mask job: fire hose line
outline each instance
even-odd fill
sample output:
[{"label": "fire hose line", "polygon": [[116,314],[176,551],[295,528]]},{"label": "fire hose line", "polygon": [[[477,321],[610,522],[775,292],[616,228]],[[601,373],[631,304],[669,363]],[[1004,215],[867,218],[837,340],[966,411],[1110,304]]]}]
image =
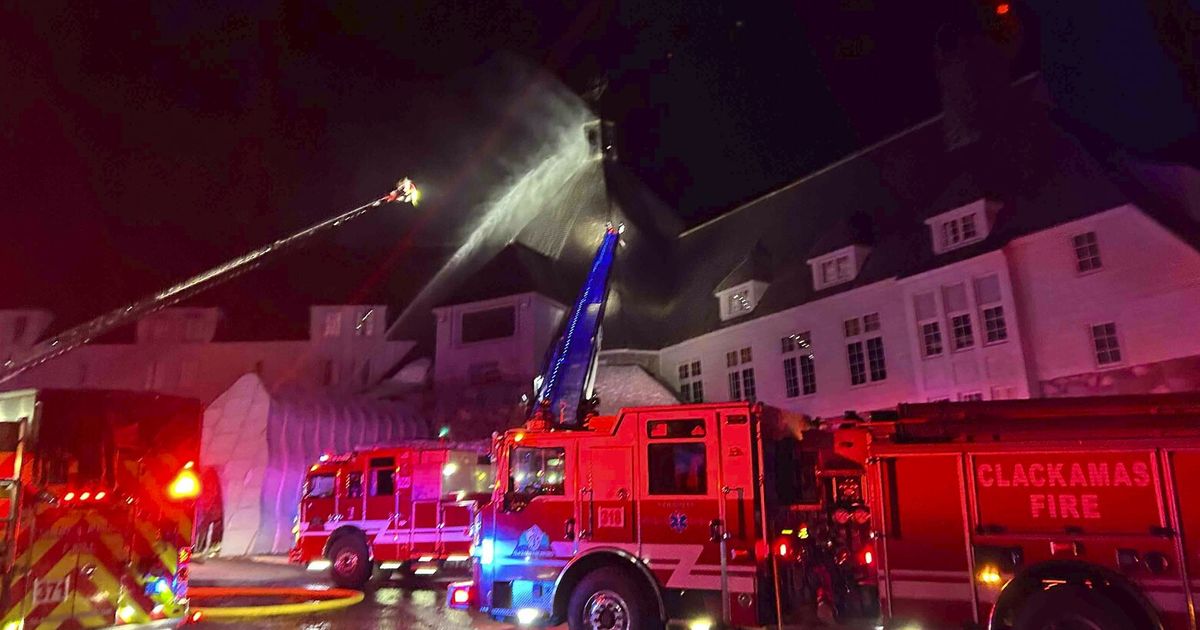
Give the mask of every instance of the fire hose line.
[{"label": "fire hose line", "polygon": [[306,598],[307,601],[293,603],[246,606],[193,606],[191,610],[200,612],[204,618],[212,619],[279,616],[323,612],[342,609],[356,604],[364,600],[364,593],[355,590],[334,588],[317,590],[295,587],[191,587],[188,591],[190,599],[207,599],[225,597],[253,597],[258,596],[299,597]]}]

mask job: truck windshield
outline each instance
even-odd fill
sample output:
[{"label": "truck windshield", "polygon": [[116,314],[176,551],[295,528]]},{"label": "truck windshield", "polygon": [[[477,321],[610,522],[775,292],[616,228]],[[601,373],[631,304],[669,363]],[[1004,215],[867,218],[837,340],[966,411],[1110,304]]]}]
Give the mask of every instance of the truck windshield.
[{"label": "truck windshield", "polygon": [[335,479],[333,474],[322,474],[320,475],[313,475],[309,477],[305,485],[305,497],[310,498],[327,498],[333,496],[335,485]]},{"label": "truck windshield", "polygon": [[512,449],[510,460],[510,472],[509,487],[515,494],[530,497],[541,495],[564,495],[565,449],[559,448],[516,447]]}]

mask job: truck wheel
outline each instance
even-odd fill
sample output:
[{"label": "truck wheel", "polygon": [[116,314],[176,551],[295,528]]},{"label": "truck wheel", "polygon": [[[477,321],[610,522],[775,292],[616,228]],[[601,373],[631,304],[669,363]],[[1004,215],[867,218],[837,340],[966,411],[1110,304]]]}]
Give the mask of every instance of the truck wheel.
[{"label": "truck wheel", "polygon": [[587,574],[572,591],[568,606],[568,625],[571,630],[654,630],[662,627],[646,589],[622,571],[614,567],[604,567]]},{"label": "truck wheel", "polygon": [[329,558],[331,562],[330,573],[332,581],[340,588],[360,589],[367,583],[372,573],[371,563],[366,545],[355,536],[343,536],[332,544],[329,551]]},{"label": "truck wheel", "polygon": [[1048,589],[1031,596],[1018,613],[1013,626],[1015,630],[1132,630],[1145,628],[1144,624],[1138,624],[1119,606],[1095,590],[1073,585],[1065,585]]}]

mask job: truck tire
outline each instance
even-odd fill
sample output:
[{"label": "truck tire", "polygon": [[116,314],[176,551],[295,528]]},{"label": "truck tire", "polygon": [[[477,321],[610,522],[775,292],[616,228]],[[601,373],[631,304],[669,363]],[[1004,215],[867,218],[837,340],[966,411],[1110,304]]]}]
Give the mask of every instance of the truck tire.
[{"label": "truck tire", "polygon": [[366,584],[372,575],[372,568],[367,548],[364,542],[355,536],[345,535],[334,541],[329,550],[330,570],[331,579],[339,587],[359,590]]},{"label": "truck tire", "polygon": [[1126,611],[1096,590],[1074,585],[1064,585],[1042,591],[1030,597],[1020,609],[1013,624],[1014,630],[1056,630],[1064,628],[1076,628],[1094,630],[1141,630],[1147,626],[1135,622]]},{"label": "truck tire", "polygon": [[585,575],[572,592],[569,600],[567,614],[569,630],[657,630],[663,627],[646,586],[617,567],[602,567]]}]

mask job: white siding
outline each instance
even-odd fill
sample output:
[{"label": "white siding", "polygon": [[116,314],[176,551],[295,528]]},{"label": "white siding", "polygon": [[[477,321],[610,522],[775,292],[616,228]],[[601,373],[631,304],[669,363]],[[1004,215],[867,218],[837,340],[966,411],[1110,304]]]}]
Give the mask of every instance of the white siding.
[{"label": "white siding", "polygon": [[[1033,374],[1036,381],[1098,371],[1090,336],[1090,325],[1111,322],[1116,323],[1123,359],[1121,366],[1134,366],[1200,354],[1200,322],[1195,315],[1200,307],[1200,253],[1134,207],[1122,206],[1015,240],[1009,247],[1017,299],[1028,341]],[[1071,237],[1091,230],[1097,234],[1102,264],[1100,270],[1078,274]]]}]

